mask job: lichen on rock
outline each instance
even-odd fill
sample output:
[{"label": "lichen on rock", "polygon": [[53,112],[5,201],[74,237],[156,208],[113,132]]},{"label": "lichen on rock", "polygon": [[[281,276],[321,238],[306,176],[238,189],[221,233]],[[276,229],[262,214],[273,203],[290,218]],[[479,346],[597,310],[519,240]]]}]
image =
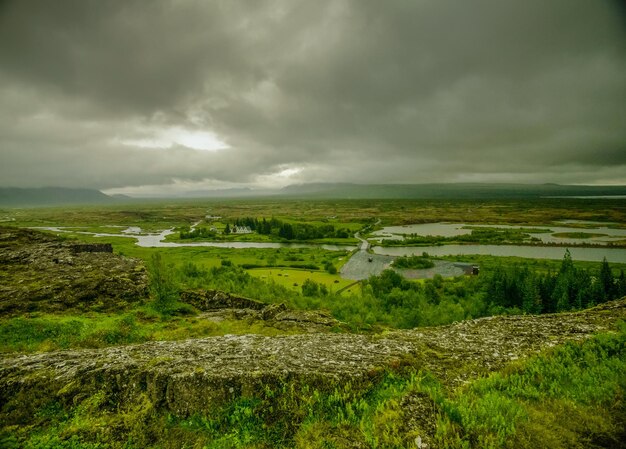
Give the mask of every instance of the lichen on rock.
[{"label": "lichen on rock", "polygon": [[36,311],[53,312],[68,310],[84,311],[88,310],[103,311],[122,308],[128,304],[146,299],[148,295],[148,275],[142,261],[112,254],[110,244],[78,244],[61,239],[52,235],[28,229],[7,227],[0,227],[0,315],[13,315]]},{"label": "lichen on rock", "polygon": [[[596,332],[610,330],[616,322],[626,318],[626,298],[587,311],[554,315],[493,317],[462,322],[447,326],[392,332],[382,335],[317,333],[272,337],[253,335],[232,335],[176,341],[158,341],[128,346],[56,352],[0,359],[0,400],[4,422],[11,422],[31,412],[44,401],[55,398],[65,403],[72,403],[81,395],[103,391],[115,401],[131,402],[147,395],[156,408],[183,416],[200,413],[228,402],[242,395],[252,396],[261,392],[265,386],[289,383],[332,387],[348,382],[365,384],[379,372],[407,367],[432,373],[444,388],[451,388],[498,369],[513,361],[567,341],[584,339]],[[419,396],[405,400],[407,410],[420,410]]]}]

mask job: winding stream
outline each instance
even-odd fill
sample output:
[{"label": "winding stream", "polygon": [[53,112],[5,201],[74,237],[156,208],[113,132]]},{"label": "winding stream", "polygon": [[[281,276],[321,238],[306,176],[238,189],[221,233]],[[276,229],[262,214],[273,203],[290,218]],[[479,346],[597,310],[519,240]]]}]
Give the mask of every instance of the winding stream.
[{"label": "winding stream", "polygon": [[239,242],[235,241],[225,242],[168,242],[164,241],[166,237],[174,233],[173,229],[165,230],[159,233],[145,234],[140,234],[141,230],[135,227],[125,229],[121,234],[105,233],[98,233],[83,231],[72,231],[62,227],[38,227],[32,229],[38,229],[62,233],[71,232],[99,237],[124,237],[136,239],[136,245],[142,247],[162,247],[166,248],[183,247],[212,247],[242,249],[243,248],[319,248],[331,251],[352,251],[358,247],[351,245],[309,244],[303,243],[252,242]]},{"label": "winding stream", "polygon": [[[39,229],[62,233],[73,232],[100,237],[124,237],[136,239],[136,244],[141,247],[161,247],[165,248],[188,247],[251,248],[319,248],[331,251],[351,251],[358,248],[353,258],[367,260],[366,254],[373,253],[374,261],[358,264],[367,267],[367,272],[372,271],[371,265],[388,266],[393,257],[426,253],[432,256],[473,255],[513,256],[527,258],[550,259],[563,259],[566,247],[545,246],[503,245],[452,245],[430,246],[403,246],[389,247],[375,246],[370,250],[369,243],[358,235],[354,236],[362,242],[359,246],[297,243],[255,242],[165,242],[165,238],[175,232],[171,229],[151,234],[142,234],[140,228],[133,227],[125,229],[119,233],[98,233],[83,231],[72,231],[63,227],[39,227]],[[398,235],[393,232],[418,233],[422,235],[438,235],[449,236],[470,233],[470,229],[461,229],[465,224],[432,223],[425,224],[384,228],[379,234]],[[613,263],[626,263],[626,248],[598,247],[589,248],[575,247],[569,248],[573,259],[584,261],[601,261],[606,257],[607,261]],[[626,230],[602,227],[590,229],[545,226],[538,229],[550,228],[553,232],[601,232],[613,237],[626,238]],[[582,242],[590,242],[591,239],[586,239]],[[374,271],[378,271],[378,266]]]}]

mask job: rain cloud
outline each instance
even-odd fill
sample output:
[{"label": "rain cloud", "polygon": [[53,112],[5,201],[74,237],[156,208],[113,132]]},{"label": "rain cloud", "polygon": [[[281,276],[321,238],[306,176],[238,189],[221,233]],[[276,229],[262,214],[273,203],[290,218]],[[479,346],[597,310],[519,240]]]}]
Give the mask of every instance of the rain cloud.
[{"label": "rain cloud", "polygon": [[153,1],[0,1],[0,183],[5,186],[31,187],[40,186],[90,187],[114,192],[191,190],[240,186],[269,187],[306,182],[408,183],[477,181],[626,184],[626,10],[619,0],[518,0],[314,1],[298,0],[232,1],[157,0]]}]

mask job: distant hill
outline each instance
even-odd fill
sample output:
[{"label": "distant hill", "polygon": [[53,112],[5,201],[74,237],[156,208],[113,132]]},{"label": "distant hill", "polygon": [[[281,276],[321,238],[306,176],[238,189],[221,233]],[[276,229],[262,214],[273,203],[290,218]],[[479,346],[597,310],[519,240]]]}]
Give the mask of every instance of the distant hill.
[{"label": "distant hill", "polygon": [[0,206],[9,207],[49,206],[75,204],[98,204],[114,202],[115,199],[97,190],[91,189],[79,189],[55,187],[29,188],[0,187]]},{"label": "distant hill", "polygon": [[260,189],[260,190],[248,188],[231,188],[227,189],[203,190],[190,191],[180,195],[181,197],[190,198],[243,198],[265,196],[275,195],[278,191],[267,189]]},{"label": "distant hill", "polygon": [[583,186],[548,184],[499,184],[477,183],[421,184],[361,184],[339,183],[309,183],[311,184],[291,185],[281,189],[280,194],[284,196],[299,197],[365,199],[486,199],[513,198],[534,198],[560,196],[622,196],[626,195],[626,186]]},{"label": "distant hill", "polygon": [[120,194],[108,195],[94,189],[78,189],[54,187],[26,188],[0,187],[0,207],[26,207],[68,205],[108,204],[144,201],[155,201],[162,199],[261,198],[259,197],[318,199],[499,199],[526,199],[546,197],[569,197],[618,196],[626,198],[626,186],[583,186],[548,184],[499,184],[477,183],[403,184],[364,184],[342,183],[306,183],[308,184],[290,185],[280,189],[261,189],[239,188],[215,190],[202,190],[187,192],[175,195],[132,197]]}]

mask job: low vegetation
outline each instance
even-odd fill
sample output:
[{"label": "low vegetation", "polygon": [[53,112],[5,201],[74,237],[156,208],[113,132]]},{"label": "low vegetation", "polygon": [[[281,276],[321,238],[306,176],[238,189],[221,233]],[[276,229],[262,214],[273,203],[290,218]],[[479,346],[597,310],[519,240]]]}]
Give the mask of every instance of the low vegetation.
[{"label": "low vegetation", "polygon": [[558,238],[579,239],[589,239],[593,238],[604,237],[608,234],[597,233],[579,232],[561,232],[559,233],[554,233],[551,235]]},{"label": "low vegetation", "polygon": [[409,363],[384,371],[372,372],[368,379],[358,381],[344,380],[334,385],[299,382],[267,384],[255,394],[243,395],[200,414],[186,416],[164,411],[146,395],[140,395],[130,402],[118,404],[111,403],[104,391],[83,396],[77,404],[65,404],[53,399],[42,405],[28,422],[37,421],[37,427],[2,428],[0,436],[1,447],[64,448],[163,448],[196,447],[219,448],[283,448],[372,447],[382,448],[415,447],[419,442],[430,447],[469,449],[522,448],[618,447],[623,442],[626,413],[622,399],[626,388],[626,326],[622,325],[619,332],[602,334],[586,341],[571,342],[459,387],[444,386],[432,372],[420,371]]},{"label": "low vegetation", "polygon": [[434,262],[427,257],[421,256],[403,256],[395,259],[391,266],[401,269],[426,269],[431,268],[435,266]]},{"label": "low vegetation", "polygon": [[[419,442],[440,448],[530,448],[617,447],[625,441],[626,413],[623,400],[626,389],[626,324],[617,330],[574,341],[508,365],[484,377],[474,377],[476,366],[450,366],[462,378],[472,378],[467,384],[453,384],[409,357],[373,370],[362,379],[342,378],[327,384],[311,380],[267,383],[260,394],[238,394],[207,412],[186,414],[166,409],[145,393],[129,401],[117,400],[103,390],[86,392],[70,403],[51,398],[18,423],[0,424],[0,447],[59,448],[266,448],[417,447]],[[300,311],[326,311],[346,325],[333,327],[324,335],[383,339],[396,329],[443,325],[491,315],[525,315],[577,311],[626,296],[624,265],[573,261],[568,251],[560,261],[474,256],[446,257],[450,260],[480,265],[480,275],[412,281],[389,269],[356,284],[340,277],[338,271],[349,257],[348,251],[329,251],[319,248],[139,248],[131,238],[108,237],[116,254],[141,259],[148,270],[147,297],[107,305],[48,310],[14,310],[0,317],[0,351],[4,357],[79,348],[94,349],[155,341],[175,341],[201,337],[252,334],[278,336],[305,333],[307,329],[282,327],[247,313],[209,315],[180,300],[182,291],[213,289]],[[3,212],[15,226],[73,226],[67,237],[100,242],[98,238],[77,233],[84,230],[119,232],[118,226],[138,226],[149,232],[177,227],[175,238],[198,240],[253,238],[226,232],[236,226],[249,226],[256,241],[351,242],[354,231],[369,232],[383,225],[446,221],[520,225],[520,229],[474,228],[469,235],[450,238],[408,236],[398,244],[479,243],[534,243],[523,225],[544,225],[563,219],[626,223],[623,201],[543,200],[509,201],[300,201],[294,200],[206,201],[83,208],[8,210]],[[9,273],[5,263],[2,275],[17,289],[36,286],[39,294],[52,294],[36,275],[19,284],[19,270]],[[397,257],[393,268],[403,270],[432,268],[430,257]],[[423,353],[437,363],[442,354],[432,348]],[[77,279],[77,285],[99,288],[102,284]],[[576,232],[556,237],[581,238]],[[60,264],[47,259],[46,267]],[[205,216],[222,217],[218,223]],[[202,221],[192,232],[189,225]],[[92,300],[97,294],[79,296]]]}]

